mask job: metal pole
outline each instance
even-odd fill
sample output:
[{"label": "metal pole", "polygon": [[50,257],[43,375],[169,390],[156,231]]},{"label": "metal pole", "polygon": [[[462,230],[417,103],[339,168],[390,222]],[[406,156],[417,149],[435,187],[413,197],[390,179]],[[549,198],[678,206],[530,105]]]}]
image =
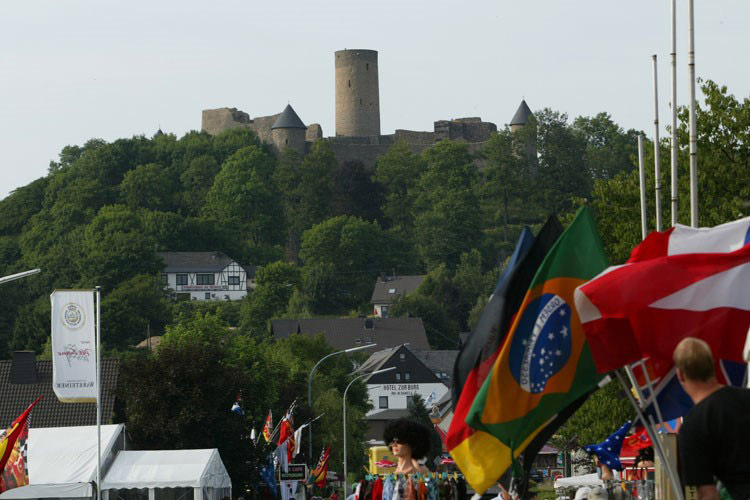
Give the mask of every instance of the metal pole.
[{"label": "metal pole", "polygon": [[639,171],[640,199],[641,215],[642,239],[645,239],[647,235],[647,223],[645,183],[644,155],[643,144],[643,137],[640,133],[638,136],[638,149]]},{"label": "metal pole", "polygon": [[[377,346],[377,344],[368,344],[364,346],[360,346],[344,350],[337,351],[329,354],[320,359],[314,366],[309,374],[308,383],[308,407],[312,410],[312,379],[313,375],[320,364],[327,359],[335,355],[371,348]],[[313,460],[312,452],[312,423],[311,421],[309,432],[309,449],[308,460]]]},{"label": "metal pole", "polygon": [[655,130],[654,141],[655,180],[655,189],[656,203],[655,207],[656,219],[656,231],[662,232],[662,218],[661,195],[661,182],[660,159],[660,146],[659,123],[658,100],[658,87],[657,64],[657,55],[652,55],[653,65],[654,99],[654,126]]},{"label": "metal pole", "polygon": [[677,133],[677,94],[676,35],[676,0],[672,0],[671,3],[671,94],[672,121],[671,126],[671,221],[672,227],[678,223],[678,187],[677,182],[678,170],[677,158],[678,154]]},{"label": "metal pole", "polygon": [[680,483],[672,468],[667,461],[661,443],[648,422],[629,389],[625,380],[620,372],[617,369],[614,373],[622,387],[629,401],[635,410],[638,416],[644,424],[644,426],[654,446],[656,452],[659,456],[664,464],[669,478],[678,500],[684,500],[684,493],[681,488]]},{"label": "metal pole", "polygon": [[347,450],[347,393],[352,384],[361,378],[392,371],[396,369],[396,367],[391,367],[386,369],[378,370],[373,372],[361,374],[353,379],[346,387],[343,396],[343,465],[344,473],[343,477],[344,483],[344,493],[347,497],[348,484],[347,475],[348,471]]},{"label": "metal pole", "polygon": [[97,443],[97,500],[101,500],[101,382],[101,358],[100,358],[101,344],[101,286],[95,286],[97,310],[96,319],[96,384],[97,397],[96,395]]},{"label": "metal pole", "polygon": [[689,0],[689,56],[690,94],[689,129],[690,133],[689,153],[690,155],[690,193],[691,227],[698,227],[699,210],[698,205],[698,182],[697,145],[696,104],[695,92],[696,93],[694,28],[694,4],[693,0]]},{"label": "metal pole", "polygon": [[42,269],[34,269],[32,270],[26,271],[18,273],[0,278],[0,284],[12,281],[19,279],[39,273]]}]

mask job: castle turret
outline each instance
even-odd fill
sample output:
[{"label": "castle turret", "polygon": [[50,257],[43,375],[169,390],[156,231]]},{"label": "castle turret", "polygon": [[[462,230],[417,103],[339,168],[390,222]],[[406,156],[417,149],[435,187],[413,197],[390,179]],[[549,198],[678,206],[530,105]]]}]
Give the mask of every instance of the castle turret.
[{"label": "castle turret", "polygon": [[378,51],[370,50],[352,49],[335,52],[336,135],[352,137],[380,136],[379,96],[378,69]]},{"label": "castle turret", "polygon": [[281,151],[286,148],[291,149],[301,155],[305,153],[305,148],[306,132],[307,128],[293,109],[290,104],[286,107],[271,127],[272,135],[272,140],[276,148]]},{"label": "castle turret", "polygon": [[537,163],[536,133],[536,120],[525,100],[522,100],[510,123],[511,131],[513,135],[514,150],[516,155],[527,160],[529,169],[532,173],[536,171]]}]

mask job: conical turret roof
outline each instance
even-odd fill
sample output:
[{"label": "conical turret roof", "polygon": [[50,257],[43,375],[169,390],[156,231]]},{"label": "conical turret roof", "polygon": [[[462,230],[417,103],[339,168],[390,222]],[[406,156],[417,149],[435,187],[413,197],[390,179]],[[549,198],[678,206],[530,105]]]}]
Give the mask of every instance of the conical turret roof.
[{"label": "conical turret roof", "polygon": [[520,105],[513,117],[510,123],[511,126],[516,125],[524,125],[528,124],[530,115],[532,117],[532,112],[524,99]]},{"label": "conical turret roof", "polygon": [[273,129],[282,128],[288,128],[305,129],[307,128],[293,109],[290,104],[286,106],[286,107],[274,123],[271,128]]}]

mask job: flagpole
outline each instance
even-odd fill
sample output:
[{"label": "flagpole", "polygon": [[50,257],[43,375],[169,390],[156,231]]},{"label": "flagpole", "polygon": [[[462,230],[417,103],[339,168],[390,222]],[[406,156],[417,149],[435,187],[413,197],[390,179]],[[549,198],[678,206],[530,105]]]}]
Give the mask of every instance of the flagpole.
[{"label": "flagpole", "polygon": [[693,0],[689,0],[689,55],[690,95],[689,126],[690,181],[691,227],[698,227],[698,218],[699,214],[698,203],[698,188],[697,139],[696,108],[696,100],[695,95],[696,91],[695,64],[694,18],[694,4]]},{"label": "flagpole", "polygon": [[642,239],[645,239],[647,235],[647,225],[646,202],[646,194],[644,161],[643,138],[642,134],[638,133],[638,151],[639,173],[641,217]]},{"label": "flagpole", "polygon": [[[684,500],[684,493],[681,488],[679,480],[676,475],[670,464],[666,459],[666,456],[657,435],[651,427],[633,396],[624,378],[618,369],[614,372],[628,399],[635,410],[637,415],[644,424],[644,427],[651,440],[657,454],[663,463],[672,486],[675,491],[677,500]],[[629,367],[626,367],[626,372],[628,371]],[[639,393],[637,385],[635,387]]]},{"label": "flagpole", "polygon": [[676,45],[676,0],[671,0],[671,110],[672,114],[671,119],[671,195],[671,225],[674,226],[678,223],[678,192],[677,177],[678,173],[677,164],[678,149],[677,138],[677,101]]},{"label": "flagpole", "polygon": [[97,500],[101,500],[101,382],[101,360],[100,356],[101,338],[101,286],[95,286],[97,310],[96,319],[96,337],[97,341],[96,350],[96,388],[97,394],[96,398],[97,440]]},{"label": "flagpole", "polygon": [[654,150],[655,172],[655,189],[656,203],[655,207],[656,219],[656,231],[661,232],[662,228],[661,185],[660,152],[659,120],[658,103],[658,87],[657,64],[657,54],[652,55],[653,65],[654,101]]}]

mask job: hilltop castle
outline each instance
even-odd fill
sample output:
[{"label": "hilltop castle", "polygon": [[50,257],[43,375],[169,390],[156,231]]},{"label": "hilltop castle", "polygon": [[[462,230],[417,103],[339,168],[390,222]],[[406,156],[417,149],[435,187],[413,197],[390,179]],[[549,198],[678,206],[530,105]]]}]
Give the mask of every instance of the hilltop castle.
[{"label": "hilltop castle", "polygon": [[[373,50],[351,49],[335,52],[335,119],[336,135],[330,138],[335,155],[339,161],[358,160],[369,166],[373,165],[377,157],[383,154],[397,141],[404,141],[415,152],[419,152],[444,139],[467,142],[471,151],[481,150],[497,127],[494,123],[484,122],[478,117],[435,121],[433,132],[397,129],[394,134],[382,135],[380,128],[378,65],[378,52]],[[317,122],[306,127],[291,105],[287,105],[280,114],[252,118],[246,113],[233,108],[202,110],[202,130],[210,134],[217,134],[229,128],[244,127],[252,129],[262,141],[272,145],[278,150],[289,148],[302,155],[306,154],[316,140],[323,138],[322,128]],[[526,102],[522,101],[510,123],[511,129],[514,133],[527,125],[532,114]],[[531,156],[535,156],[535,152],[528,151]]]}]

